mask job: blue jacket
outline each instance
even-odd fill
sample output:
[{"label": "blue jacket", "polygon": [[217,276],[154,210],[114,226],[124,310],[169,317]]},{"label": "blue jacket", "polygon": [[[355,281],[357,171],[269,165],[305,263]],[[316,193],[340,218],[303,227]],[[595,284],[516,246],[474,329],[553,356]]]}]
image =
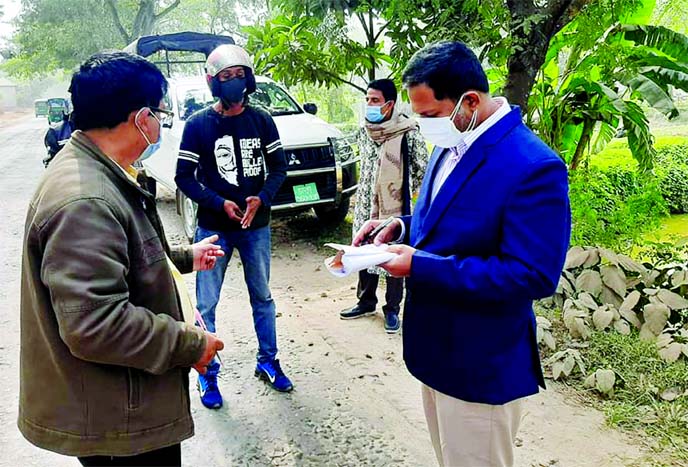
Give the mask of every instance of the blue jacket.
[{"label": "blue jacket", "polygon": [[520,109],[515,108],[475,141],[445,182],[432,203],[430,199],[432,181],[444,154],[441,148],[433,152],[413,216],[403,216],[407,234],[405,241],[416,249],[407,286],[403,335],[405,361],[410,372],[422,382],[434,389],[461,400],[498,405],[536,393],[544,384],[536,339],[536,327],[532,301],[554,294],[564,262],[570,235],[570,212],[566,166],[560,158],[522,123]]}]

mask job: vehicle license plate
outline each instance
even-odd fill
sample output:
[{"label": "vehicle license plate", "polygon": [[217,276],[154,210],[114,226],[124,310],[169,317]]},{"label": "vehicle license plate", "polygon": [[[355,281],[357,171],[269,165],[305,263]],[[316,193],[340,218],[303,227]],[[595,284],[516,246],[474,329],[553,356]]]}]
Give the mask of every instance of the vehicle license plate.
[{"label": "vehicle license plate", "polygon": [[315,183],[307,183],[309,184],[297,185],[293,186],[293,190],[295,197],[295,202],[308,202],[321,200]]}]

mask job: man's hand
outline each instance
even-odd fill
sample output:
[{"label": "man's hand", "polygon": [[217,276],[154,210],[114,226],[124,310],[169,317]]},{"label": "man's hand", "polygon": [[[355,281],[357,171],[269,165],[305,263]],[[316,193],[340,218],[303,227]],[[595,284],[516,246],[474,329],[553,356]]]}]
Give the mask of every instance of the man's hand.
[{"label": "man's hand", "polygon": [[225,212],[229,217],[231,219],[238,222],[242,222],[242,218],[244,215],[243,211],[239,208],[237,204],[229,200],[225,200],[223,207]]},{"label": "man's hand", "polygon": [[390,245],[387,249],[387,251],[398,254],[395,258],[379,266],[384,269],[394,277],[406,277],[410,276],[413,255],[417,249],[407,245]]},{"label": "man's hand", "polygon": [[206,346],[202,355],[198,362],[192,366],[201,374],[205,374],[207,370],[207,367],[215,356],[218,351],[224,349],[224,343],[212,333],[204,332],[206,339]]},{"label": "man's hand", "polygon": [[[401,219],[395,219],[395,221],[378,233],[373,240],[375,245],[392,242],[397,240],[401,233]],[[352,242],[352,246],[358,246],[367,243],[367,236],[380,224],[385,221],[377,220],[368,220],[356,234]]]},{"label": "man's hand", "polygon": [[212,235],[192,245],[193,257],[193,270],[196,271],[211,270],[215,265],[218,257],[226,255],[220,246],[214,243],[219,239],[218,235]]},{"label": "man's hand", "polygon": [[247,206],[246,211],[241,220],[241,224],[243,229],[249,228],[258,210],[262,204],[261,199],[257,196],[251,196],[246,198],[246,202]]}]

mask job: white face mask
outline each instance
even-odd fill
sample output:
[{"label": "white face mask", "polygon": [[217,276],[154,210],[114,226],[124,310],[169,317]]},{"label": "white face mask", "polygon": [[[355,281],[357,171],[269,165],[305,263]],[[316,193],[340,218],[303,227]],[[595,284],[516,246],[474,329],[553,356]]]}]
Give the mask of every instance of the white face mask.
[{"label": "white face mask", "polygon": [[452,148],[458,146],[462,141],[471,131],[475,129],[478,115],[477,110],[473,113],[467,129],[463,132],[459,131],[454,124],[454,119],[461,108],[461,104],[465,96],[464,93],[450,115],[446,117],[419,117],[418,120],[421,133],[425,139],[435,146],[442,148]]},{"label": "white face mask", "polygon": [[147,108],[142,108],[137,114],[135,118],[135,124],[137,128],[145,140],[148,145],[141,154],[137,160],[138,162],[143,161],[147,159],[153,155],[160,147],[162,142],[162,125],[160,121],[156,115],[149,109],[150,115],[158,122],[159,126],[159,136],[157,142],[153,143],[149,140],[148,136],[143,131],[138,123],[138,116]]}]

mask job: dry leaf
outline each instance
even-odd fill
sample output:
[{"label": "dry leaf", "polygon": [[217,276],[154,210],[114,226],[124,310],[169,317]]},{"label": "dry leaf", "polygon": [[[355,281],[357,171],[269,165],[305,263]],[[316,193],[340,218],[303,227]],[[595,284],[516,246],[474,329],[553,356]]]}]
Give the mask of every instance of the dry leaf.
[{"label": "dry leaf", "polygon": [[584,383],[583,383],[585,387],[590,388],[596,387],[595,386],[596,383],[595,378],[595,373],[591,373],[588,377],[585,378]]},{"label": "dry leaf", "polygon": [[564,268],[568,270],[582,266],[588,258],[588,252],[581,247],[575,246],[567,252],[565,264]]},{"label": "dry leaf", "polygon": [[544,335],[543,337],[543,341],[546,346],[552,351],[556,350],[556,343],[554,338],[551,332],[547,331]]},{"label": "dry leaf", "polygon": [[657,337],[663,330],[670,315],[670,310],[666,305],[660,304],[646,304],[643,309],[643,313],[645,324],[643,327],[648,326],[650,331]]},{"label": "dry leaf", "polygon": [[571,373],[575,365],[575,361],[574,357],[570,354],[565,358],[563,368],[563,372],[565,376],[569,376]]},{"label": "dry leaf", "polygon": [[587,250],[588,252],[588,257],[584,264],[583,265],[584,268],[591,268],[597,265],[600,261],[600,256],[598,250],[595,248],[594,248]]},{"label": "dry leaf", "polygon": [[552,324],[551,323],[548,319],[542,316],[537,316],[536,318],[536,322],[538,326],[543,328],[547,330],[551,329]]},{"label": "dry leaf", "polygon": [[563,372],[564,365],[563,362],[559,361],[555,361],[552,365],[552,375],[554,380],[558,380],[561,376]]},{"label": "dry leaf", "polygon": [[674,272],[671,277],[671,282],[674,288],[680,287],[680,286],[688,284],[688,271],[683,270],[679,270]]},{"label": "dry leaf", "polygon": [[634,272],[638,273],[643,274],[647,273],[647,269],[641,264],[636,262],[629,257],[622,254],[617,255],[619,265],[624,269],[629,272]]},{"label": "dry leaf", "polygon": [[613,290],[617,294],[622,297],[626,295],[626,277],[622,269],[618,267],[606,265],[601,267],[601,274],[603,283]]},{"label": "dry leaf", "polygon": [[674,341],[670,334],[662,333],[657,337],[656,341],[656,345],[658,349],[664,348]]},{"label": "dry leaf", "polygon": [[669,290],[665,289],[660,289],[657,294],[660,300],[665,304],[672,310],[679,310],[683,309],[688,308],[688,301],[679,295]]},{"label": "dry leaf", "polygon": [[599,272],[592,270],[585,270],[576,278],[575,285],[577,292],[589,292],[592,296],[597,297],[599,296],[602,288],[602,279]]},{"label": "dry leaf", "polygon": [[568,296],[572,296],[575,292],[574,288],[573,287],[569,281],[563,276],[561,276],[560,279],[559,283],[557,287],[556,293],[562,294],[563,293],[567,295]]},{"label": "dry leaf", "polygon": [[613,319],[614,315],[613,310],[606,306],[600,307],[593,313],[592,318],[594,326],[598,330],[603,330],[607,328],[611,323]]},{"label": "dry leaf", "polygon": [[608,304],[612,305],[617,308],[619,308],[623,302],[623,299],[615,292],[610,288],[605,285],[602,285],[602,291],[599,298],[602,304]]},{"label": "dry leaf", "polygon": [[622,317],[631,324],[637,329],[640,329],[641,325],[641,323],[636,313],[632,310],[627,310],[623,309],[619,311],[621,316]]},{"label": "dry leaf", "polygon": [[633,310],[633,309],[638,303],[641,297],[640,292],[634,290],[626,296],[622,304],[619,308],[619,311],[629,310]]},{"label": "dry leaf", "polygon": [[623,335],[629,335],[631,332],[631,328],[628,322],[620,319],[620,320],[615,321],[613,326],[616,331]]},{"label": "dry leaf", "polygon": [[641,326],[641,327],[639,335],[640,340],[645,341],[654,341],[656,338],[656,334],[654,334],[650,327],[647,323],[646,323]]},{"label": "dry leaf", "polygon": [[585,292],[578,295],[578,302],[584,307],[589,309],[592,311],[597,310],[599,307],[598,303],[594,299],[589,293]]},{"label": "dry leaf", "polygon": [[615,375],[614,371],[606,369],[600,369],[595,372],[596,387],[600,392],[604,394],[608,394],[612,392],[614,387],[615,381]]},{"label": "dry leaf", "polygon": [[603,259],[604,259],[608,262],[616,266],[618,266],[619,262],[619,259],[616,253],[615,253],[610,250],[603,248],[598,248],[600,254]]},{"label": "dry leaf", "polygon": [[663,400],[671,402],[672,401],[676,399],[681,395],[682,395],[680,389],[676,387],[672,387],[664,390],[659,395]]},{"label": "dry leaf", "polygon": [[672,342],[672,343],[658,351],[659,354],[662,359],[669,363],[673,363],[678,359],[681,354],[683,349],[683,345],[676,342]]}]

